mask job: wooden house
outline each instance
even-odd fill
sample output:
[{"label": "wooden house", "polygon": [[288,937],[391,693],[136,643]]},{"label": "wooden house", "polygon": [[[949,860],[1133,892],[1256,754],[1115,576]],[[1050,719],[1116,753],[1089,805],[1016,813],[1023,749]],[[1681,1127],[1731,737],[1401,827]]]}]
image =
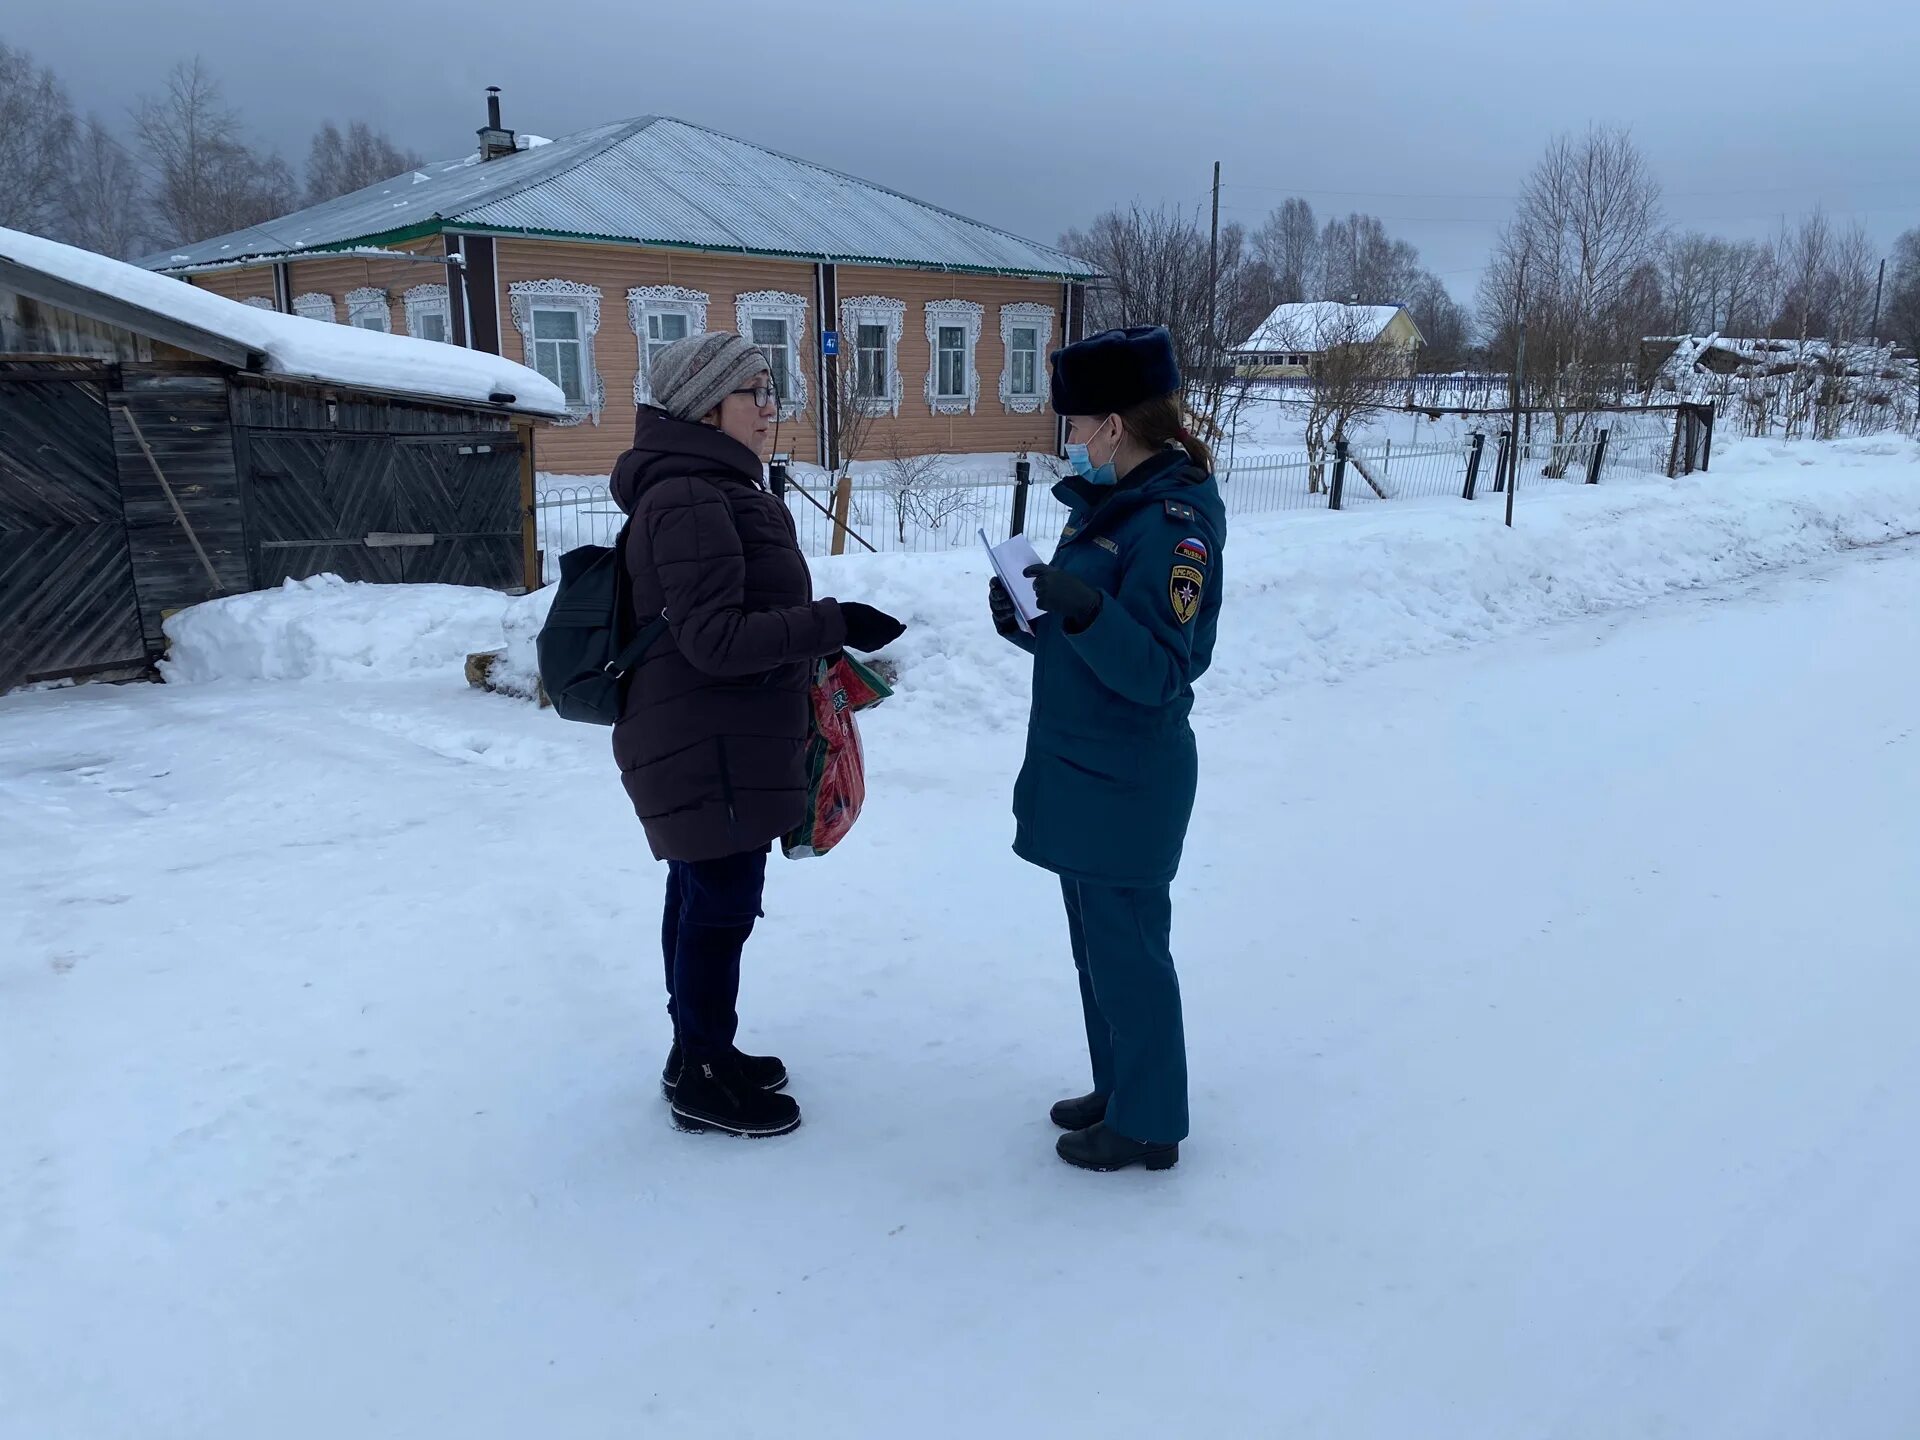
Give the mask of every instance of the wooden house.
[{"label": "wooden house", "polygon": [[1233,353],[1235,373],[1245,379],[1304,379],[1313,376],[1330,350],[1367,347],[1377,361],[1368,368],[1382,378],[1410,377],[1416,372],[1418,352],[1425,341],[1408,309],[1399,305],[1357,305],[1322,300],[1279,305]]},{"label": "wooden house", "polygon": [[526,584],[532,567],[533,422],[567,412],[563,396],[536,373],[494,356],[454,354],[421,340],[344,332],[248,307],[130,265],[0,228],[0,691],[24,683],[76,677],[140,675],[163,653],[165,616],[197,602],[327,572],[358,580],[450,582],[512,588]]},{"label": "wooden house", "polygon": [[560,473],[605,474],[630,442],[633,404],[647,401],[647,357],[659,347],[700,329],[735,330],[768,349],[781,393],[779,448],[803,462],[838,463],[846,405],[867,412],[862,458],[908,453],[1056,450],[1062,437],[1047,404],[1047,353],[1079,333],[1082,288],[1092,268],[1052,248],[845,174],[679,120],[651,116],[604,125],[553,141],[518,140],[501,122],[495,92],[477,150],[256,227],[149,258],[142,263],[254,306],[436,340],[524,361],[565,391],[570,412],[542,442],[544,467]]}]

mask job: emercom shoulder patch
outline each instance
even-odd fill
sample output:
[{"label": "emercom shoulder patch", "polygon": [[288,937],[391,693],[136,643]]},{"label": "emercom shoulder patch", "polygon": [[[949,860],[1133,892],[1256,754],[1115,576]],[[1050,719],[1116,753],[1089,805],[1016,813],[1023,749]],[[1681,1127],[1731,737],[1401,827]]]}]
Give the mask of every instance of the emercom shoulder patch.
[{"label": "emercom shoulder patch", "polygon": [[1175,548],[1175,559],[1188,560],[1200,565],[1208,564],[1209,554],[1207,547],[1201,539],[1194,537],[1189,537],[1180,541]]},{"label": "emercom shoulder patch", "polygon": [[1197,616],[1205,581],[1203,573],[1191,565],[1177,564],[1172,567],[1169,583],[1169,595],[1175,617],[1182,626],[1189,623]]}]

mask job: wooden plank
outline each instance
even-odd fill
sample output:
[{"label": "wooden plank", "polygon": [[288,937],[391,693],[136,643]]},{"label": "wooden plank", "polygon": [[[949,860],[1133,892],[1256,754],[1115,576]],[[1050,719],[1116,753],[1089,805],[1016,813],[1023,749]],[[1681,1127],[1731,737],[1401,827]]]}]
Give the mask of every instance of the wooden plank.
[{"label": "wooden plank", "polygon": [[522,450],[520,462],[520,496],[522,512],[521,539],[522,583],[528,591],[538,590],[545,583],[542,573],[542,562],[537,539],[537,508],[534,427],[528,422],[518,427]]},{"label": "wooden plank", "polygon": [[101,322],[144,335],[239,368],[247,368],[255,357],[247,347],[222,336],[29,267],[0,256],[0,286]]},{"label": "wooden plank", "polygon": [[0,691],[16,684],[145,665],[148,655],[140,625],[102,383],[65,380],[35,386],[17,382],[0,388]]},{"label": "wooden plank", "polygon": [[[150,370],[130,374],[123,370],[122,385],[108,395],[114,410],[112,435],[142,629],[151,654],[163,650],[165,613],[250,588],[245,522],[226,381],[215,375]],[[156,465],[167,480],[164,486],[153,472]],[[204,565],[193,544],[196,539],[205,556]]]}]

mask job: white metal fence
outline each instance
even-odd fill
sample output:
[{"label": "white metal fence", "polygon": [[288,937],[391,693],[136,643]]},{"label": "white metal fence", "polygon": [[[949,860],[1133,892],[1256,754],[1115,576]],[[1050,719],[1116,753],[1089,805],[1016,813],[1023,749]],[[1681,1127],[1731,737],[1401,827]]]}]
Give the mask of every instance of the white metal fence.
[{"label": "white metal fence", "polygon": [[[907,481],[879,469],[853,477],[846,552],[921,553],[969,548],[983,529],[996,540],[1013,533],[1018,487],[1014,465],[1003,468],[955,467]],[[1356,509],[1415,499],[1482,497],[1506,490],[1499,464],[1499,435],[1490,432],[1481,439],[1479,467],[1474,466],[1475,437],[1415,446],[1382,445],[1350,448],[1339,486],[1340,508]],[[1672,443],[1671,422],[1618,416],[1618,423],[1588,428],[1578,438],[1555,444],[1546,434],[1522,441],[1516,467],[1521,492],[1542,484],[1587,482],[1603,428],[1608,436],[1600,467],[1601,477],[1667,473]],[[1332,507],[1334,503],[1336,461],[1331,453],[1316,462],[1306,451],[1235,455],[1223,462],[1218,477],[1230,517]],[[625,518],[602,484],[547,488],[536,502],[536,530],[548,580],[557,573],[554,559],[579,545],[610,544]],[[832,477],[806,470],[789,482],[786,498],[804,552],[812,557],[833,551]],[[1042,538],[1059,534],[1067,509],[1053,493],[1055,461],[1033,460],[1025,502],[1025,533]]]}]

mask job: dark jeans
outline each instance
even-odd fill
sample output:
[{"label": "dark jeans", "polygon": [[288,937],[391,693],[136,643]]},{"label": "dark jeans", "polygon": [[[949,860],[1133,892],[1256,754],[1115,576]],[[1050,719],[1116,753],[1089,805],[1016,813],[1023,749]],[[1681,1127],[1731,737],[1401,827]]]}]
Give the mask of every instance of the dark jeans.
[{"label": "dark jeans", "polygon": [[760,914],[769,847],[714,860],[691,862],[669,861],[662,935],[669,1012],[685,1058],[698,1062],[711,1061],[729,1053],[737,1033],[737,1003],[741,952]]},{"label": "dark jeans", "polygon": [[1108,1097],[1106,1124],[1123,1137],[1150,1143],[1176,1143],[1188,1135],[1188,1083],[1180,990],[1171,950],[1170,887],[1112,888],[1061,878],[1072,950],[1078,973],[1095,1091]]}]

